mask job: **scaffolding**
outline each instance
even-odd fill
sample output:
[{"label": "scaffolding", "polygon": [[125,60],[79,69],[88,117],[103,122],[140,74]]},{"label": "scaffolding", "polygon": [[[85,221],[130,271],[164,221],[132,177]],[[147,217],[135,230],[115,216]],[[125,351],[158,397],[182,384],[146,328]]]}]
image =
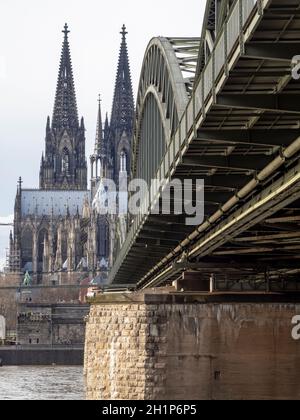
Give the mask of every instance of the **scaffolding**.
[{"label": "scaffolding", "polygon": [[21,254],[19,250],[11,250],[7,249],[6,252],[6,271],[9,272],[15,273],[20,271],[21,261]]}]

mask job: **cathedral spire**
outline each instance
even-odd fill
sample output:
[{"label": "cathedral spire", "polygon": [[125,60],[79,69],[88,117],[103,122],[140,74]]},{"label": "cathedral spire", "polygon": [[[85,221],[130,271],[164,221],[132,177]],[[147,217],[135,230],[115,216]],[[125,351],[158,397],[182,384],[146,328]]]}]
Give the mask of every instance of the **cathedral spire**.
[{"label": "cathedral spire", "polygon": [[104,146],[103,131],[102,122],[101,103],[101,96],[99,93],[98,104],[98,108],[97,125],[96,132],[95,145],[95,149],[94,154],[97,156],[104,155],[105,153]]},{"label": "cathedral spire", "polygon": [[118,130],[127,132],[128,134],[132,132],[133,126],[133,122],[134,106],[132,86],[130,68],[128,54],[126,37],[127,33],[125,25],[123,25],[121,33],[122,37],[121,45],[120,49],[118,66],[116,79],[114,96],[111,119],[111,126],[112,130]]},{"label": "cathedral spire", "polygon": [[64,37],[60,62],[59,72],[56,93],[52,124],[52,128],[59,130],[63,128],[73,129],[77,129],[79,124],[78,119],[76,96],[74,82],[68,35],[70,32],[66,23],[62,32],[64,33]]},{"label": "cathedral spire", "polygon": [[104,125],[104,129],[103,133],[104,141],[106,149],[106,152],[108,156],[109,154],[109,124],[108,113],[106,113],[106,116]]},{"label": "cathedral spire", "polygon": [[50,116],[47,117],[47,118],[46,133],[50,132],[51,128]]},{"label": "cathedral spire", "polygon": [[45,145],[45,155],[41,162],[40,175],[40,188],[44,190],[87,190],[87,165],[85,153],[85,132],[84,119],[82,118],[80,123],[78,118],[76,97],[68,36],[69,30],[66,23],[63,32],[64,36],[61,55],[58,78],[55,100],[52,123],[48,117],[47,122]]},{"label": "cathedral spire", "polygon": [[108,130],[109,126],[108,114],[106,111],[105,125],[105,130]]}]

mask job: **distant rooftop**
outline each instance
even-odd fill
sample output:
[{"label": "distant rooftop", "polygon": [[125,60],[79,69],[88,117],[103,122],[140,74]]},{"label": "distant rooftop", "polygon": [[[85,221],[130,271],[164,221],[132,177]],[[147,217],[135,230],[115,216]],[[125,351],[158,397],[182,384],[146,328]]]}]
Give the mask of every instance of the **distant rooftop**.
[{"label": "distant rooftop", "polygon": [[69,208],[69,214],[75,216],[78,208],[80,214],[82,214],[84,203],[86,199],[90,200],[90,191],[66,190],[67,191],[59,190],[44,190],[24,189],[21,196],[22,216],[42,216],[46,215],[50,216],[53,212],[53,216],[66,216]]}]

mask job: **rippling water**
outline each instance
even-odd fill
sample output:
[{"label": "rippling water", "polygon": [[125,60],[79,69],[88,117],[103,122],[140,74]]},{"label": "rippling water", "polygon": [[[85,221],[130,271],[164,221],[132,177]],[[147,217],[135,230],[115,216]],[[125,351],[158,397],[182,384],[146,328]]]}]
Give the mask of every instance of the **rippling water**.
[{"label": "rippling water", "polygon": [[56,367],[4,367],[0,368],[0,400],[82,400],[85,398],[83,374],[83,367]]}]

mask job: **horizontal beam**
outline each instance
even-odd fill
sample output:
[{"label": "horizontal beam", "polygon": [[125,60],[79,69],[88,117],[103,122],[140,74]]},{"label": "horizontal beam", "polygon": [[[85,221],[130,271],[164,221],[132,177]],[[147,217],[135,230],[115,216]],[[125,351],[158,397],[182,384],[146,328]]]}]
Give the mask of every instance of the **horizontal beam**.
[{"label": "horizontal beam", "polygon": [[232,189],[234,191],[241,188],[247,184],[250,180],[252,176],[238,174],[231,173],[225,175],[227,176],[217,175],[208,176],[202,175],[198,176],[189,174],[185,175],[176,176],[176,178],[182,180],[186,179],[188,180],[203,179],[206,187],[216,187],[225,189],[228,188]]},{"label": "horizontal beam", "polygon": [[175,225],[165,224],[161,223],[153,224],[146,223],[143,228],[144,231],[153,232],[159,232],[162,237],[164,233],[174,233],[179,234],[181,233],[186,234],[190,233],[191,229],[183,223],[181,226]]},{"label": "horizontal beam", "polygon": [[[218,203],[226,201],[231,198],[235,191],[234,187],[229,190],[223,191],[218,190],[212,191],[210,187],[208,190],[204,188],[204,201],[200,197],[200,200],[196,200],[196,192],[197,192],[195,187],[191,188],[184,189],[184,193],[189,191],[193,196],[193,202],[196,203]],[[161,215],[162,219],[161,221],[158,219],[149,226],[148,222],[144,227],[146,229],[152,229],[152,226],[159,227],[160,231],[174,231],[179,228],[173,227],[172,228],[172,224],[167,224],[163,219],[164,215]],[[180,198],[176,199],[171,194],[170,199],[170,206],[172,209],[172,205],[182,205],[182,211],[183,209],[183,200],[184,194]],[[183,225],[186,221],[186,214],[185,217],[180,224]],[[176,226],[180,225],[177,222]]]},{"label": "horizontal beam", "polygon": [[207,272],[212,273],[216,270],[226,270],[234,272],[238,272],[246,270],[252,270],[257,271],[259,267],[256,263],[250,264],[246,264],[228,263],[228,261],[223,262],[205,262],[189,263],[191,262],[175,263],[173,267],[178,268],[185,270],[200,270],[203,272]]},{"label": "horizontal beam", "polygon": [[249,109],[268,111],[279,113],[289,113],[300,114],[300,94],[283,94],[222,94],[218,95],[216,101],[216,105],[227,108]]},{"label": "horizontal beam", "polygon": [[299,245],[291,246],[284,246],[260,247],[244,248],[239,249],[235,248],[233,249],[229,249],[219,250],[213,253],[213,255],[218,255],[222,256],[229,255],[237,255],[258,254],[262,254],[271,253],[278,254],[278,252],[281,257],[283,252],[299,251],[300,249],[300,243]]},{"label": "horizontal beam", "polygon": [[[233,255],[229,257],[227,256],[215,256],[207,257],[203,259],[213,265],[226,263],[231,266],[237,265],[243,267],[243,266],[247,267],[253,265],[257,271],[261,271],[265,269],[285,269],[288,264],[289,268],[300,268],[300,262],[292,256],[287,254],[282,254],[283,258],[282,260],[277,258],[271,260],[269,255],[269,261],[262,256],[260,256],[258,260],[256,256],[257,255],[250,254],[246,255]],[[221,247],[220,251],[223,249]]]},{"label": "horizontal beam", "polygon": [[161,258],[163,252],[161,251],[156,250],[156,251],[146,248],[142,249],[134,248],[132,250],[132,254],[146,258],[150,257],[150,258],[154,257],[155,258]]},{"label": "horizontal beam", "polygon": [[[260,69],[259,72],[260,77],[264,77],[274,79],[282,78],[287,76],[287,71],[286,66],[282,66],[282,68],[271,67],[267,70],[264,68]],[[232,70],[230,74],[233,79],[237,78],[238,79],[242,77],[243,78],[252,78],[253,76],[253,69],[243,68],[244,69],[239,68],[239,69]]]},{"label": "horizontal beam", "polygon": [[137,269],[137,258],[138,254],[132,253],[127,257],[126,262],[126,263],[123,267],[126,271],[126,268],[132,267],[134,268],[134,272],[135,276],[139,271],[142,272],[146,266],[150,268],[153,264],[157,263],[163,254],[163,253],[159,256],[152,256],[147,257],[147,262],[145,262],[143,263],[143,267],[139,267],[141,268]]},{"label": "horizontal beam", "polygon": [[287,7],[281,6],[283,7],[277,6],[273,7],[275,8],[271,7],[266,11],[266,15],[269,16],[274,15],[278,18],[280,16],[284,16],[289,18],[292,16],[299,16],[300,14],[300,9],[296,9],[293,7]]},{"label": "horizontal beam", "polygon": [[165,225],[169,224],[174,225],[181,225],[185,224],[186,220],[186,216],[182,215],[151,215],[147,218],[147,222],[151,223],[152,224],[161,224]]},{"label": "horizontal beam", "polygon": [[157,231],[149,230],[144,230],[139,234],[139,238],[144,239],[153,239],[158,240],[163,243],[166,241],[170,241],[179,242],[185,238],[187,234],[182,232],[174,233]]},{"label": "horizontal beam", "polygon": [[284,217],[272,218],[265,220],[264,223],[269,224],[294,223],[299,223],[300,221],[300,216],[287,216],[289,217]]},{"label": "horizontal beam", "polygon": [[245,45],[245,52],[242,57],[253,59],[273,60],[286,62],[291,63],[294,56],[299,55],[300,53],[299,43],[287,42],[252,42]]},{"label": "horizontal beam", "polygon": [[217,142],[234,145],[239,144],[254,145],[256,144],[274,147],[279,146],[288,146],[300,136],[300,130],[296,129],[274,129],[266,130],[262,129],[232,130],[208,130],[202,129],[198,130],[197,137],[194,141],[197,144],[202,142],[200,141]]},{"label": "horizontal beam", "polygon": [[264,168],[270,161],[270,157],[264,156],[257,156],[253,157],[249,156],[207,156],[203,156],[183,157],[183,166],[201,167],[221,169],[244,170],[248,170],[255,171]]},{"label": "horizontal beam", "polygon": [[256,248],[240,249],[231,249],[219,250],[213,253],[212,255],[218,256],[233,255],[241,255],[254,254],[269,253],[274,251],[274,248],[266,247],[254,247]]},{"label": "horizontal beam", "polygon": [[239,243],[243,243],[261,241],[267,242],[268,241],[280,240],[296,238],[300,238],[300,231],[298,232],[281,233],[277,234],[264,235],[250,236],[242,237],[234,239],[234,242]]},{"label": "horizontal beam", "polygon": [[144,234],[142,238],[139,234],[139,236],[136,241],[136,243],[146,245],[159,246],[157,247],[164,248],[166,252],[166,253],[174,246],[174,242],[178,242],[175,240],[168,240],[164,239],[152,238],[149,234],[149,237],[147,237]]}]

